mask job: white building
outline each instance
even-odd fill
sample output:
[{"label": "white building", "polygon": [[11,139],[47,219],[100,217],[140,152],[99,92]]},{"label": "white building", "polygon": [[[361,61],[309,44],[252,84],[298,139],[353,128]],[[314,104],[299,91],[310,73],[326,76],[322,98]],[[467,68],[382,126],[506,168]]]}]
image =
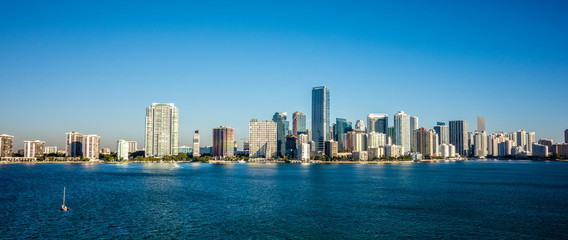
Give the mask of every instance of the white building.
[{"label": "white building", "polygon": [[365,129],[365,123],[361,120],[357,120],[355,126],[355,130],[361,131],[365,131],[366,127]]},{"label": "white building", "polygon": [[272,158],[276,157],[277,153],[277,123],[273,121],[264,121],[260,122],[256,119],[252,119],[249,123],[249,156],[252,158]]},{"label": "white building", "polygon": [[131,153],[136,152],[138,148],[137,143],[136,141],[127,141],[128,145],[128,153]]},{"label": "white building", "polygon": [[130,150],[129,141],[128,141],[121,139],[117,141],[117,159],[122,161],[123,160],[128,160],[129,158],[129,154]]},{"label": "white building", "polygon": [[410,130],[409,128],[410,138],[410,151],[417,151],[417,150],[413,148],[415,147],[413,143],[414,143],[414,130],[420,129],[419,128],[419,121],[418,117],[414,116],[410,116],[409,118]]},{"label": "white building", "polygon": [[[298,145],[298,160],[306,161],[310,160],[310,156],[311,148],[310,144],[306,143],[303,143]],[[314,144],[315,146],[315,141]],[[311,142],[313,142],[312,140]]]},{"label": "white building", "polygon": [[368,152],[366,151],[355,151],[351,154],[353,154],[353,158],[357,159],[355,160],[363,161],[367,161],[369,159],[368,156]]},{"label": "white building", "polygon": [[152,105],[147,108],[146,113],[145,156],[149,157],[151,156],[158,157],[162,157],[170,155],[177,155],[179,135],[179,117],[178,108],[172,103],[168,103],[164,104],[160,103],[152,103]]},{"label": "white building", "polygon": [[96,135],[92,134],[88,135],[84,135],[83,149],[83,156],[84,158],[94,160],[99,159],[100,141],[100,137]]},{"label": "white building", "polygon": [[382,147],[386,145],[387,145],[386,136],[386,134],[382,133],[374,132],[372,132],[368,134],[367,148],[375,148]]},{"label": "white building", "polygon": [[193,157],[199,157],[200,155],[200,137],[199,130],[196,130],[194,134],[193,135]]},{"label": "white building", "polygon": [[44,154],[53,154],[57,153],[57,146],[46,146],[44,150]]},{"label": "white building", "polygon": [[440,156],[447,158],[448,157],[455,157],[456,149],[455,151],[455,146],[454,146],[450,144],[440,144]]},{"label": "white building", "polygon": [[474,156],[477,157],[485,157],[488,155],[487,138],[486,132],[484,131],[478,132],[480,131],[476,131],[474,137]]},{"label": "white building", "polygon": [[440,144],[449,144],[449,127],[444,125],[436,125],[438,126],[434,126],[434,129],[438,135],[438,139]]},{"label": "white building", "polygon": [[405,114],[403,111],[399,111],[396,115],[395,113],[394,121],[395,133],[395,145],[398,145],[402,147],[403,151],[403,153],[409,152],[411,149],[410,145],[411,145],[410,119],[409,115]]},{"label": "white building", "polygon": [[532,156],[543,157],[549,156],[548,155],[548,151],[549,153],[548,146],[535,143],[533,143],[532,146],[532,151],[533,149]]},{"label": "white building", "polygon": [[388,145],[386,146],[385,147],[385,156],[391,158],[395,157],[399,157],[403,155],[403,147],[398,145]]},{"label": "white building", "polygon": [[41,156],[44,154],[44,148],[45,142],[37,140],[32,140],[34,141],[24,141],[24,157],[29,158],[33,158]]},{"label": "white building", "polygon": [[66,133],[66,156],[75,157],[79,157],[83,155],[83,136],[81,133],[73,132],[68,132],[70,133]]}]

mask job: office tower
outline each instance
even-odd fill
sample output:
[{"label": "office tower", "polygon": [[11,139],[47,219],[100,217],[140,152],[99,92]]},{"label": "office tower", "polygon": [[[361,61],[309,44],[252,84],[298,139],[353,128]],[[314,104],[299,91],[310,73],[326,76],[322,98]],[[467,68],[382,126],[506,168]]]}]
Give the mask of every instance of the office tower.
[{"label": "office tower", "polygon": [[568,143],[568,129],[566,129],[564,133],[565,137],[565,143]]},{"label": "office tower", "polygon": [[387,144],[390,145],[394,145],[396,142],[396,131],[394,127],[395,126],[389,126],[387,130]]},{"label": "office tower", "polygon": [[403,152],[404,153],[406,153],[411,151],[411,146],[410,148],[411,143],[410,141],[411,139],[410,134],[411,136],[410,129],[410,117],[402,111],[400,111],[396,114],[395,115],[394,119],[395,137],[395,145],[397,145],[402,146]]},{"label": "office tower", "polygon": [[324,142],[330,139],[329,132],[328,132],[330,124],[330,91],[324,85],[319,87],[314,87],[312,90],[312,125],[311,123],[312,131],[312,140],[316,143],[317,151],[324,151]]},{"label": "office tower", "polygon": [[538,140],[538,144],[548,146],[548,150],[552,150],[552,146],[554,143],[553,139],[546,139],[542,138]]},{"label": "office tower", "polygon": [[1,134],[0,137],[0,157],[9,157],[12,155],[13,141],[14,136],[3,134]]},{"label": "office tower", "polygon": [[352,124],[345,119],[343,118],[336,118],[336,128],[334,140],[338,141],[338,148],[341,150],[347,149],[345,147],[345,133],[352,131]]},{"label": "office tower", "polygon": [[96,135],[91,134],[89,135],[84,135],[83,148],[83,156],[84,158],[94,160],[99,159],[100,141],[100,137]]},{"label": "office tower", "polygon": [[137,146],[137,142],[135,141],[128,141],[128,151],[129,153],[136,152],[138,148]]},{"label": "office tower", "polygon": [[130,150],[129,141],[128,141],[121,139],[117,141],[117,160],[121,160],[120,161],[129,159],[129,154]]},{"label": "office tower", "polygon": [[488,148],[487,143],[488,145],[487,138],[488,140],[487,135],[485,131],[476,131],[474,137],[474,145],[473,149],[474,149],[473,155],[476,157],[486,157],[488,154]]},{"label": "office tower", "polygon": [[286,120],[287,116],[286,112],[282,113],[276,112],[273,117],[273,121],[277,123],[277,153],[280,157],[285,155],[286,143],[286,135],[287,137],[290,133],[289,126],[289,121]]},{"label": "office tower", "polygon": [[434,130],[435,130],[438,136],[438,140],[440,144],[449,144],[449,127],[444,125],[436,125],[438,126],[434,126]]},{"label": "office tower", "polygon": [[227,157],[234,156],[234,140],[235,138],[234,133],[234,129],[228,126],[222,126],[213,129],[213,151],[212,155],[215,157],[222,158]]},{"label": "office tower", "polygon": [[368,133],[368,148],[378,148],[387,145],[386,134],[372,131],[374,132]]},{"label": "office tower", "polygon": [[414,151],[420,153],[425,157],[433,157],[434,155],[434,139],[435,131],[430,129],[420,128],[421,129],[414,130],[413,133],[414,137],[413,138],[413,147]]},{"label": "office tower", "polygon": [[477,129],[479,132],[486,131],[485,118],[481,116],[477,116]]},{"label": "office tower", "polygon": [[527,133],[527,142],[525,150],[527,150],[527,151],[532,153],[532,144],[536,142],[535,139],[535,132],[529,132],[531,133]]},{"label": "office tower", "polygon": [[360,131],[365,131],[365,124],[362,120],[358,120],[356,121],[355,130]]},{"label": "office tower", "polygon": [[333,140],[330,140],[325,142],[325,155],[331,158],[334,157],[336,157],[338,154],[338,142]]},{"label": "office tower", "polygon": [[146,119],[145,155],[147,156],[162,157],[170,155],[177,155],[179,132],[179,117],[178,108],[172,103],[168,103],[164,104],[160,103],[152,103],[152,105],[147,108]]},{"label": "office tower", "polygon": [[35,141],[24,141],[24,157],[29,158],[33,158],[41,156],[44,154],[44,148],[45,142],[37,140],[33,140]]},{"label": "office tower", "polygon": [[463,120],[456,120],[452,121],[449,121],[449,138],[450,144],[454,145],[456,149],[456,153],[462,156],[467,156],[469,148],[468,147],[468,125],[467,121]]},{"label": "office tower", "polygon": [[275,158],[277,155],[277,123],[272,121],[264,121],[260,122],[256,119],[252,119],[249,123],[249,156],[252,158]]},{"label": "office tower", "polygon": [[196,130],[193,135],[193,157],[199,157],[200,155],[200,139],[199,130]]},{"label": "office tower", "polygon": [[306,115],[300,112],[297,111],[293,113],[293,135],[297,136],[302,133],[306,133]]},{"label": "office tower", "polygon": [[46,146],[44,150],[44,154],[56,154],[57,152],[57,146]]},{"label": "office tower", "polygon": [[409,130],[410,136],[410,149],[412,152],[416,151],[414,148],[413,141],[414,143],[414,136],[413,132],[419,128],[419,122],[418,117],[412,116],[409,117],[410,123],[410,132]]},{"label": "office tower", "polygon": [[297,136],[291,134],[287,136],[286,135],[286,139],[285,156],[287,156],[292,157],[296,155],[297,145]]},{"label": "office tower", "polygon": [[311,160],[310,159],[310,154],[311,150],[310,148],[310,144],[306,143],[303,143],[298,145],[298,160],[305,161]]},{"label": "office tower", "polygon": [[306,132],[308,133],[306,133],[308,136],[309,141],[312,141],[312,130],[310,129],[306,129]]},{"label": "office tower", "polygon": [[544,157],[548,156],[548,146],[540,144],[534,143],[532,145],[533,153],[532,151],[532,156],[540,157]]},{"label": "office tower", "polygon": [[66,156],[75,157],[80,157],[84,154],[82,152],[83,148],[82,143],[83,145],[83,135],[79,133],[75,132],[68,132],[70,133],[66,133]]},{"label": "office tower", "polygon": [[388,115],[386,114],[376,114],[372,113],[367,116],[367,133],[375,132],[387,134],[388,130]]}]

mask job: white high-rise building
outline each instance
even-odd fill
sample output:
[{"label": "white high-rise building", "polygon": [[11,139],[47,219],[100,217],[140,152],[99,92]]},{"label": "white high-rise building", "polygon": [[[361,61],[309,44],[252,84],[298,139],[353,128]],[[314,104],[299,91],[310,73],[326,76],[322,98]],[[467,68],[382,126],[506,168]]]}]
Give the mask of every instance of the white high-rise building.
[{"label": "white high-rise building", "polygon": [[178,155],[179,124],[179,117],[178,108],[172,103],[168,103],[164,104],[160,103],[152,103],[152,105],[147,108],[146,115],[146,121],[145,154],[148,157],[152,156],[157,157],[162,157],[170,155]]},{"label": "white high-rise building", "polygon": [[83,156],[84,158],[94,160],[99,159],[100,141],[100,137],[96,135],[91,134],[89,135],[84,135],[83,150]]},{"label": "white high-rise building", "polygon": [[[310,160],[310,156],[311,148],[310,144],[307,143],[303,143],[298,145],[298,160],[306,161]],[[313,142],[312,140],[311,142]]]},{"label": "white high-rise building", "polygon": [[438,139],[440,144],[449,144],[449,127],[444,125],[436,125],[438,126],[434,126],[434,129],[438,135]]},{"label": "white high-rise building", "polygon": [[361,131],[365,131],[365,124],[362,120],[358,120],[356,121],[355,130]]},{"label": "white high-rise building", "polygon": [[521,129],[516,132],[516,146],[522,147],[525,151],[526,149],[527,139],[527,135],[525,130]]},{"label": "white high-rise building", "polygon": [[24,157],[29,158],[33,158],[41,156],[44,154],[44,148],[45,142],[37,140],[32,140],[34,141],[24,141]]},{"label": "white high-rise building", "polygon": [[369,133],[368,135],[368,139],[367,144],[368,148],[378,148],[387,145],[386,138],[386,134],[372,131],[374,132]]},{"label": "white high-rise building", "polygon": [[414,130],[415,130],[419,129],[419,121],[418,117],[414,116],[410,116],[409,118],[410,124],[410,143],[411,149],[409,149],[413,152],[417,151],[418,150],[414,149]]},{"label": "white high-rise building", "polygon": [[13,136],[5,134],[0,134],[0,157],[9,157],[12,155],[13,141]]},{"label": "white high-rise building", "polygon": [[367,133],[376,132],[387,134],[388,132],[388,115],[386,114],[376,114],[372,113],[367,115]]},{"label": "white high-rise building", "polygon": [[194,134],[193,135],[193,157],[199,157],[200,155],[200,137],[199,130],[196,130]]},{"label": "white high-rise building", "polygon": [[400,111],[396,114],[395,115],[394,119],[395,135],[395,141],[396,139],[395,145],[403,146],[402,147],[403,154],[404,153],[409,152],[411,149],[410,144],[411,146],[410,127],[410,117],[402,111]]},{"label": "white high-rise building", "polygon": [[83,136],[81,133],[73,132],[68,132],[70,133],[66,133],[66,156],[75,157],[81,157],[83,154]]},{"label": "white high-rise building", "polygon": [[249,123],[249,156],[252,158],[272,158],[276,157],[277,153],[277,122],[271,121],[264,121],[260,122],[256,119],[252,119]]},{"label": "white high-rise building", "polygon": [[128,141],[128,153],[132,153],[137,151],[138,148],[137,143],[136,141]]},{"label": "white high-rise building", "polygon": [[44,149],[44,154],[53,154],[57,153],[57,146],[46,146]]},{"label": "white high-rise building", "polygon": [[488,155],[487,138],[488,140],[487,135],[485,131],[476,131],[474,137],[474,156],[477,157],[485,157]]},{"label": "white high-rise building", "polygon": [[527,133],[527,142],[526,147],[525,149],[530,152],[532,153],[533,151],[532,147],[533,143],[535,143],[536,142],[535,137],[535,132],[529,132],[531,133]]},{"label": "white high-rise building", "polygon": [[455,146],[454,146],[450,144],[441,144],[440,147],[440,155],[443,157],[455,157]]},{"label": "white high-rise building", "polygon": [[121,139],[117,141],[117,159],[122,161],[123,160],[128,160],[129,158],[130,146],[129,141],[128,141]]}]

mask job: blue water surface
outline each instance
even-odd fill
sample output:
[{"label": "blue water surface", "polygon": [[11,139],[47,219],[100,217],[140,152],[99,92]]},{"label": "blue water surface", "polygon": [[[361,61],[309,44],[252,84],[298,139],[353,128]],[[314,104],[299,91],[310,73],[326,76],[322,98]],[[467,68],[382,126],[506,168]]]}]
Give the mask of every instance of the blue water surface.
[{"label": "blue water surface", "polygon": [[[45,239],[80,239],[84,238],[129,239],[169,239],[173,238],[216,239],[331,239],[424,238],[453,239],[568,239],[568,162],[506,161],[467,161],[453,162],[386,164],[231,164],[222,165],[195,163],[65,164],[0,164],[0,239],[36,238]],[[64,185],[67,189],[66,204],[73,209],[67,212],[60,212]]]}]

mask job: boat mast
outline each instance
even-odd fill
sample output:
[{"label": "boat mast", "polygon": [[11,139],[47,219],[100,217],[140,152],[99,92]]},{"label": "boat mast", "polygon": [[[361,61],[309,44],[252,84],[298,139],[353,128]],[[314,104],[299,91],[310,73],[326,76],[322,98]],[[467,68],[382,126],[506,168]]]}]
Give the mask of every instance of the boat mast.
[{"label": "boat mast", "polygon": [[65,186],[64,188],[63,201],[63,207],[65,204]]}]

